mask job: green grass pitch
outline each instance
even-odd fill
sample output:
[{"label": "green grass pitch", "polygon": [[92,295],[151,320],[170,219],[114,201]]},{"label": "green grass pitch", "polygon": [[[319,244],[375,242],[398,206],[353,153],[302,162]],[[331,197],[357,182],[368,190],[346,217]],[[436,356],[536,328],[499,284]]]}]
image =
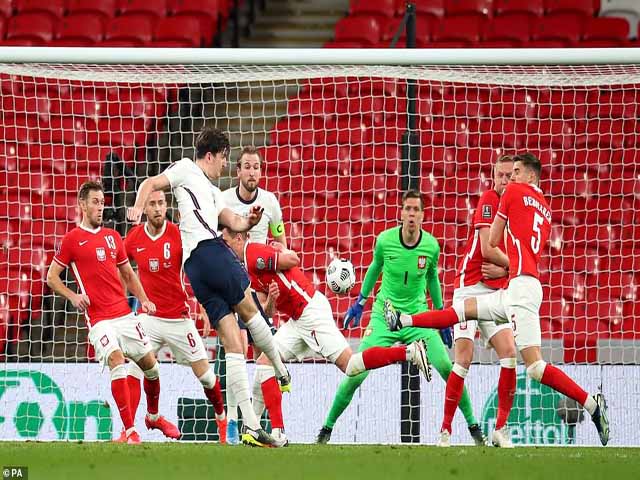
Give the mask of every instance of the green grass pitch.
[{"label": "green grass pitch", "polygon": [[441,449],[429,446],[380,446],[374,445],[340,446],[293,445],[280,450],[223,446],[211,444],[166,443],[131,446],[106,443],[78,443],[0,442],[0,466],[28,466],[29,480],[82,479],[100,480],[149,479],[225,479],[238,478],[294,480],[351,478],[395,480],[400,479],[518,479],[570,480],[638,478],[640,470],[640,450],[619,448],[517,448],[513,450],[471,447],[456,447]]}]

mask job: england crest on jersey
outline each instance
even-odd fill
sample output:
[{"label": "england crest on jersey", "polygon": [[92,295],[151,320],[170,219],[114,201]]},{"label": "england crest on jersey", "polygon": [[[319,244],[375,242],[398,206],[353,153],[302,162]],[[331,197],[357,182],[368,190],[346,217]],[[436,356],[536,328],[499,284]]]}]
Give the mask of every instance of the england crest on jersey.
[{"label": "england crest on jersey", "polygon": [[418,268],[421,269],[425,269],[427,261],[427,260],[426,256],[419,256],[418,259]]},{"label": "england crest on jersey", "polygon": [[106,252],[104,248],[102,247],[97,247],[96,250],[97,259],[102,262],[104,262],[106,259]]},{"label": "england crest on jersey", "polygon": [[149,261],[149,270],[152,272],[158,272],[159,270],[159,259],[155,258],[150,258]]}]

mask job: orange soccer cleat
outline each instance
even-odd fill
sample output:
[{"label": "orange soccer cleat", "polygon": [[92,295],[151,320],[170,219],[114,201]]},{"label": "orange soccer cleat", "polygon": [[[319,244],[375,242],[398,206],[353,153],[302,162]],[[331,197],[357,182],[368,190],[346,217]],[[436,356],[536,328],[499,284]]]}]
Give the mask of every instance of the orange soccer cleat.
[{"label": "orange soccer cleat", "polygon": [[216,418],[215,421],[216,421],[219,437],[219,443],[222,444],[226,444],[227,422],[226,416],[224,419],[220,420]]},{"label": "orange soccer cleat", "polygon": [[133,430],[127,437],[127,444],[141,444],[142,442],[139,435],[137,431]]},{"label": "orange soccer cleat", "polygon": [[148,414],[145,418],[145,424],[148,429],[157,429],[161,431],[166,437],[175,439],[179,439],[181,435],[177,427],[163,416],[159,416],[156,420],[152,420]]},{"label": "orange soccer cleat", "polygon": [[122,429],[120,435],[117,439],[112,440],[112,443],[127,443],[127,437],[125,429]]}]

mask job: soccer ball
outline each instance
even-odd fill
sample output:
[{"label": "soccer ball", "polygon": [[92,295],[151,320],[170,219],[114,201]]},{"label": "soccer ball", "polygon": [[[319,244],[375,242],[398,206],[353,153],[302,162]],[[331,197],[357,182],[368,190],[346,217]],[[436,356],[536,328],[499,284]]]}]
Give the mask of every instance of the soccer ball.
[{"label": "soccer ball", "polygon": [[326,282],[331,291],[337,294],[345,294],[354,286],[356,281],[354,268],[352,263],[348,260],[340,259],[336,258],[331,261],[326,272]]}]

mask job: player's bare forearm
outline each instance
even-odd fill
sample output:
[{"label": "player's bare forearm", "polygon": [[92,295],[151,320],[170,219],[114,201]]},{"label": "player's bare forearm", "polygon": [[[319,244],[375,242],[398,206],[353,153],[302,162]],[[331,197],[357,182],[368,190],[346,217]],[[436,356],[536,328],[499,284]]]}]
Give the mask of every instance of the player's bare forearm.
[{"label": "player's bare forearm", "polygon": [[46,280],[49,287],[53,292],[64,297],[68,300],[72,300],[72,298],[75,293],[64,284],[60,276],[64,268],[54,261],[53,261],[50,266],[48,271]]},{"label": "player's bare forearm", "polygon": [[122,278],[126,286],[128,291],[136,297],[141,303],[146,302],[149,300],[140,281],[138,277],[133,270],[129,263],[125,263],[124,265],[118,267]]},{"label": "player's bare forearm", "polygon": [[249,230],[253,226],[250,222],[248,218],[238,215],[232,211],[228,208],[225,208],[220,211],[219,216],[219,223],[229,228],[234,231],[239,232],[243,232]]},{"label": "player's bare forearm", "polygon": [[283,245],[286,249],[287,248],[287,244],[286,235],[283,233],[282,235],[275,237],[274,236],[274,241],[279,243]]},{"label": "player's bare forearm", "polygon": [[263,309],[267,316],[272,317],[275,312],[275,301],[272,296],[265,294],[261,292],[256,292],[261,305]]},{"label": "player's bare forearm", "polygon": [[489,236],[489,245],[492,247],[498,247],[503,237],[506,224],[506,220],[500,216],[496,215],[491,226]]},{"label": "player's bare forearm", "polygon": [[496,247],[491,246],[489,241],[490,229],[486,227],[479,229],[480,242],[481,244],[481,252],[484,259],[489,262],[502,267],[508,268],[509,264],[509,260],[506,254],[496,246]]},{"label": "player's bare forearm", "polygon": [[128,220],[138,224],[142,215],[145,204],[150,194],[157,190],[164,190],[170,188],[170,182],[166,175],[161,174],[156,176],[148,178],[142,182],[138,189],[134,206],[129,208],[127,211],[127,216]]}]

